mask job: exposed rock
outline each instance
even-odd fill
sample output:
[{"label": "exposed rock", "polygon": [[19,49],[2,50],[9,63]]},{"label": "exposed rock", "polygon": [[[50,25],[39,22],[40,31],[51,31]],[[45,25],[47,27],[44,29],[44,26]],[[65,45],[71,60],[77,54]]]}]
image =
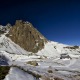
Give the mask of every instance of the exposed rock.
[{"label": "exposed rock", "polygon": [[79,49],[79,46],[75,45],[76,46],[69,46],[63,48],[74,49]]},{"label": "exposed rock", "polygon": [[3,80],[8,73],[10,68],[9,66],[0,66],[0,80]]},{"label": "exposed rock", "polygon": [[16,20],[16,23],[15,24],[11,29],[8,35],[7,36],[14,42],[26,50],[30,52],[36,53],[36,51],[37,53],[39,49],[40,51],[43,47],[44,49],[44,43],[48,42],[47,41],[47,40],[40,32],[39,33],[37,29],[35,29],[31,23],[22,21],[23,20]]},{"label": "exposed rock", "polygon": [[26,63],[34,66],[38,66],[38,65],[37,61],[29,61]]}]

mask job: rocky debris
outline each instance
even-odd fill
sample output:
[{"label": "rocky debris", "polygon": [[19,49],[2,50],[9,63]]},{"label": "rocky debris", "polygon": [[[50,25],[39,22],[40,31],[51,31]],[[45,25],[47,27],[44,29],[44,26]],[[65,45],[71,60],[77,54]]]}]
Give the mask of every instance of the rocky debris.
[{"label": "rocky debris", "polygon": [[37,29],[35,29],[31,23],[20,20],[16,20],[16,21],[15,25],[11,28],[9,34],[6,35],[10,38],[10,39],[21,47],[30,52],[36,53],[36,51],[37,53],[39,49],[40,50],[44,48],[44,44],[45,42],[46,44],[47,40]]},{"label": "rocky debris", "polygon": [[29,61],[26,63],[34,66],[38,66],[38,65],[37,61]]},{"label": "rocky debris", "polygon": [[70,46],[64,47],[62,48],[73,49],[79,49],[79,46],[75,45],[76,46]]}]

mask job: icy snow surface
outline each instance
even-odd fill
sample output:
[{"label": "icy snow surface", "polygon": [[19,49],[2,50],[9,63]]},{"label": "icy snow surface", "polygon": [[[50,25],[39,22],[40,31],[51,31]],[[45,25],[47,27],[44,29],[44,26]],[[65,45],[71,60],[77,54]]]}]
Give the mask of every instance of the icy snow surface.
[{"label": "icy snow surface", "polygon": [[9,72],[9,73],[5,78],[4,80],[35,80],[35,78],[31,75],[18,68],[14,67],[12,67]]}]

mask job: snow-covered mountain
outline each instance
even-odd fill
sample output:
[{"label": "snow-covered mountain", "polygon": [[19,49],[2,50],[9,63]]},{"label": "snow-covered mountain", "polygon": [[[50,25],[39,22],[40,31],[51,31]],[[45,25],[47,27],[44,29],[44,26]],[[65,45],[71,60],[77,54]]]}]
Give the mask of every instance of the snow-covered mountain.
[{"label": "snow-covered mountain", "polygon": [[[52,41],[47,40],[37,29],[35,29],[31,23],[22,21],[23,20],[17,20],[14,26],[12,26],[9,24],[5,26],[0,25],[0,63],[1,63],[0,65],[7,65],[4,63],[8,63],[6,64],[12,66],[10,70],[8,75],[6,76],[4,80],[9,80],[13,79],[18,80],[49,80],[78,80],[77,78],[75,79],[74,76],[75,75],[77,75],[76,77],[79,77],[79,72],[76,72],[79,69],[79,64],[76,63],[79,62],[80,62],[80,58],[79,60],[80,54],[80,47],[78,46],[71,46],[67,45]],[[71,59],[69,59],[66,57],[68,60],[60,59],[61,55],[61,54],[65,54],[69,55]],[[72,78],[69,78],[68,74],[71,74],[72,76]],[[37,67],[33,67],[34,63],[36,66],[36,64],[38,65]],[[75,69],[75,71],[76,73],[73,75],[74,72],[73,69]],[[63,75],[64,72],[62,71],[64,71],[67,72]],[[67,74],[68,77],[66,77],[64,76]],[[71,68],[73,64],[73,66],[75,66],[75,67]],[[69,73],[70,70],[73,73]],[[17,74],[16,76],[13,74]],[[75,64],[76,64],[77,64],[76,67]],[[42,75],[46,74],[45,75],[45,76]],[[53,75],[52,76],[52,77],[49,76]],[[38,78],[35,77],[38,76]],[[48,78],[47,76],[48,74]],[[53,73],[54,72],[56,73]],[[53,74],[50,74],[51,73]]]}]

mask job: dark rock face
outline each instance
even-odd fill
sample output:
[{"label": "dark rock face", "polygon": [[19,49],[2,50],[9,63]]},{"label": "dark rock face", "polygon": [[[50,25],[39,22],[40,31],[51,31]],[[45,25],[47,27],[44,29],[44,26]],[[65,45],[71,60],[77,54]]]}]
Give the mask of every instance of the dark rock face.
[{"label": "dark rock face", "polygon": [[44,49],[44,43],[48,42],[47,41],[47,40],[41,33],[36,30],[38,29],[35,29],[31,23],[22,21],[23,20],[17,20],[15,24],[11,29],[8,35],[7,35],[10,39],[21,47],[30,52],[36,53],[36,51],[37,53],[39,49],[40,51],[43,47]]}]

